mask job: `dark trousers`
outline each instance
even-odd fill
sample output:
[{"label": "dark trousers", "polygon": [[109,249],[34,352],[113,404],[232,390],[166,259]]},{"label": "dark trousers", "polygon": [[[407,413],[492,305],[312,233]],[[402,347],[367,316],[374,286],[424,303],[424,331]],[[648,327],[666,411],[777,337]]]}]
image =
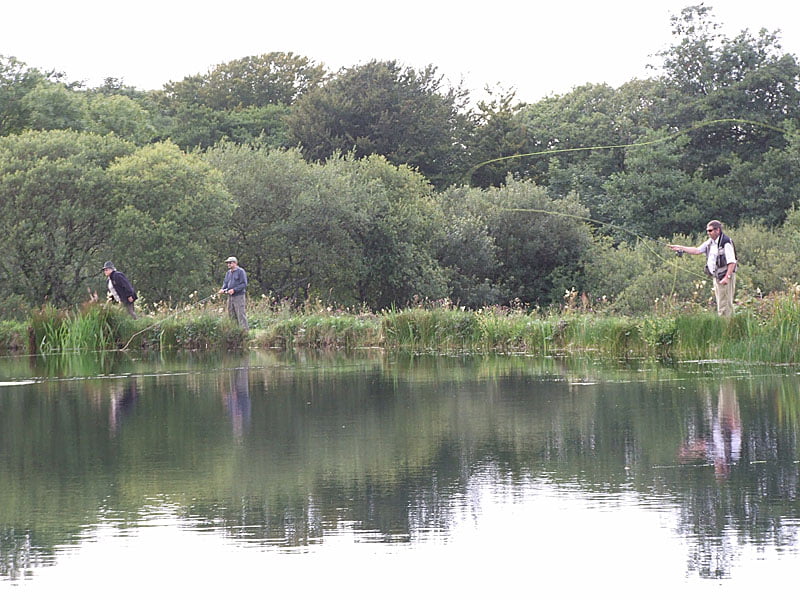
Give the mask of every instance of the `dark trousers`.
[{"label": "dark trousers", "polygon": [[136,315],[134,307],[134,303],[122,302],[122,304],[126,309],[129,314],[133,319],[137,319],[137,315]]}]

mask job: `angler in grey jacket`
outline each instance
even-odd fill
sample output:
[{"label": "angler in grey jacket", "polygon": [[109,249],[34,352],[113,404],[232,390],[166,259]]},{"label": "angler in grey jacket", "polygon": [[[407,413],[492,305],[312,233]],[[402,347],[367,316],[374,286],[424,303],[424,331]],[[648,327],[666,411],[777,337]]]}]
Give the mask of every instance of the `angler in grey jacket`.
[{"label": "angler in grey jacket", "polygon": [[245,270],[238,266],[238,259],[233,256],[229,256],[225,261],[228,267],[222,287],[218,293],[228,295],[227,307],[230,317],[236,320],[243,329],[248,329],[246,314],[245,294],[248,282]]}]

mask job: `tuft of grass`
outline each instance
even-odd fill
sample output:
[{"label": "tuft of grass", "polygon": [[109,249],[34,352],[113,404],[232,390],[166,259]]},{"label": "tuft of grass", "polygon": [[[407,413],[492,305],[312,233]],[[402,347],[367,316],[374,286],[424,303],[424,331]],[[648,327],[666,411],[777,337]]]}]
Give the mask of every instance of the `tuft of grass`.
[{"label": "tuft of grass", "polygon": [[115,348],[119,340],[135,329],[134,323],[119,307],[107,304],[90,303],[72,311],[62,310],[46,305],[32,312],[29,322],[31,351],[43,353],[51,353],[80,350],[99,350]]},{"label": "tuft of grass", "polygon": [[29,328],[25,323],[13,321],[0,321],[0,350],[15,352],[23,351],[26,347],[28,338]]},{"label": "tuft of grass", "polygon": [[196,316],[184,316],[180,318],[166,320],[158,325],[158,338],[161,348],[181,348],[185,349],[236,348],[244,346],[248,338],[248,333],[235,322],[226,316],[221,317],[213,314],[205,313]]},{"label": "tuft of grass", "polygon": [[261,346],[285,348],[303,347],[314,348],[342,348],[347,349],[382,345],[381,330],[378,317],[374,316],[339,313],[335,314],[318,314],[312,313],[289,316],[268,324],[256,338],[257,344]]}]

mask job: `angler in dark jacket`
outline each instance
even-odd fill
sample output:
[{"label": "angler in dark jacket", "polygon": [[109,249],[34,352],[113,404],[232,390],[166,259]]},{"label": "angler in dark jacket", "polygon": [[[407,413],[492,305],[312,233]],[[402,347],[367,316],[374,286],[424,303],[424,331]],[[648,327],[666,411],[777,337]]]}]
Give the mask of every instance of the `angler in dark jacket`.
[{"label": "angler in dark jacket", "polygon": [[104,263],[102,270],[108,279],[108,290],[114,300],[122,304],[126,309],[133,319],[137,318],[134,307],[134,303],[137,298],[135,289],[123,273],[117,270],[111,260]]}]

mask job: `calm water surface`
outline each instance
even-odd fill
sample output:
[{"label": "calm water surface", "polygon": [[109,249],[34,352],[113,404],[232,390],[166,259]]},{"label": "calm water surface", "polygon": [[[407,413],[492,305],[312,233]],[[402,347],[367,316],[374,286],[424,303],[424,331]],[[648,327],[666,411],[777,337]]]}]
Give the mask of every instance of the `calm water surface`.
[{"label": "calm water surface", "polygon": [[791,593],[798,576],[800,380],[796,369],[717,363],[608,363],[513,356],[435,357],[375,354],[320,356],[254,353],[131,357],[119,354],[38,358],[0,358],[0,596],[49,597],[78,589],[84,597],[192,594],[198,597],[235,593],[409,597],[535,596],[546,590],[613,593],[617,598],[672,592],[715,594]]}]

